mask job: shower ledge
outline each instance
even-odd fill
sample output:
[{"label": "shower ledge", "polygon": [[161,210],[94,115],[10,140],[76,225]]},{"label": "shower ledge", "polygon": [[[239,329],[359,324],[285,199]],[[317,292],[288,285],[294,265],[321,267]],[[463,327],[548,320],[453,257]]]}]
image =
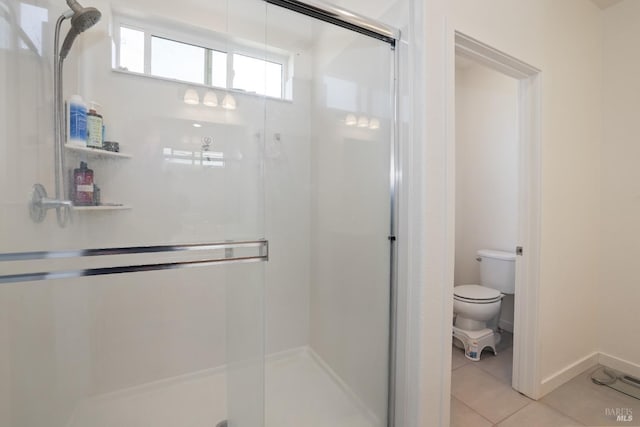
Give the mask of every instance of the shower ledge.
[{"label": "shower ledge", "polygon": [[98,158],[119,158],[128,159],[133,157],[129,154],[118,152],[114,152],[105,150],[86,147],[82,147],[70,145],[66,144],[65,147],[69,151],[81,154],[85,154],[88,156]]},{"label": "shower ledge", "polygon": [[116,204],[103,204],[105,205],[89,206],[73,206],[72,209],[75,212],[93,212],[106,211],[127,210],[131,210],[132,206],[128,205]]}]

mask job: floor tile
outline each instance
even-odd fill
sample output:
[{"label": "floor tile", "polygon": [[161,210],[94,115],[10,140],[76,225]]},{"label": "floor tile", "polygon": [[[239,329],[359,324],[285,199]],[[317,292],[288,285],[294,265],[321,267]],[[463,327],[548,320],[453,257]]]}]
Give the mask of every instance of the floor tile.
[{"label": "floor tile", "polygon": [[[615,426],[619,425],[630,426],[640,426],[640,401],[604,386],[593,384],[590,377],[595,368],[579,375],[541,399],[541,402],[555,409],[588,426]],[[609,413],[617,409],[630,411],[633,417],[633,421],[617,421],[616,416]]]},{"label": "floor tile", "polygon": [[483,352],[480,361],[476,362],[476,366],[494,377],[503,383],[510,386],[512,382],[513,351],[510,347],[509,349],[502,351],[495,355],[491,352]]},{"label": "floor tile", "polygon": [[466,358],[465,354],[463,349],[460,349],[454,346],[452,346],[452,370],[454,370],[471,362],[470,360]]},{"label": "floor tile", "polygon": [[499,427],[559,427],[582,426],[584,425],[541,403],[533,402],[528,405],[497,425]]},{"label": "floor tile", "polygon": [[514,390],[510,387],[471,363],[452,371],[452,395],[491,422],[496,423],[505,419],[533,401]]},{"label": "floor tile", "polygon": [[493,424],[474,411],[466,405],[454,397],[451,397],[451,414],[450,427],[491,427]]}]

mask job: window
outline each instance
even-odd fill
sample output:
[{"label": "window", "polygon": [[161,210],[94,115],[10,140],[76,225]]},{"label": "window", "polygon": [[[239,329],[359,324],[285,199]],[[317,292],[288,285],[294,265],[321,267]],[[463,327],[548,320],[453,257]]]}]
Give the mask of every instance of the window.
[{"label": "window", "polygon": [[120,27],[120,67],[126,70],[139,73],[144,73],[144,52],[145,36],[143,31],[136,30],[124,27]]},{"label": "window", "polygon": [[151,75],[174,79],[188,82],[205,84],[205,49],[203,48],[154,36],[151,36]]},{"label": "window", "polygon": [[240,43],[231,45],[227,42],[219,41],[214,34],[210,46],[204,46],[194,42],[188,36],[168,35],[164,32],[156,31],[150,27],[142,29],[140,25],[125,25],[118,25],[119,35],[117,46],[117,68],[121,70],[190,83],[243,91],[275,98],[284,98],[284,83],[288,58],[283,54],[269,54],[261,59],[262,53],[251,56],[251,50]]},{"label": "window", "polygon": [[227,53],[213,50],[209,52],[211,52],[211,85],[221,87],[227,87]]},{"label": "window", "polygon": [[233,65],[234,75],[233,88],[268,96],[275,97],[282,97],[282,82],[283,78],[282,74],[283,68],[282,64],[267,61],[239,54],[233,54]]}]

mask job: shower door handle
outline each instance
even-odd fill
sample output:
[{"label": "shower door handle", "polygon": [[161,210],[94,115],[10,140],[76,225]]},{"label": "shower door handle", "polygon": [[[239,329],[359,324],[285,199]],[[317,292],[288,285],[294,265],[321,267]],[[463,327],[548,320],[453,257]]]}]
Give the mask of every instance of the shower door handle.
[{"label": "shower door handle", "polygon": [[[264,262],[268,261],[269,255],[268,240],[257,240],[253,241],[232,241],[209,243],[109,248],[11,253],[0,254],[0,263],[3,271],[11,274],[0,274],[0,284],[106,275],[125,273],[142,272],[208,266],[218,264]],[[85,268],[76,268],[81,264]]]}]

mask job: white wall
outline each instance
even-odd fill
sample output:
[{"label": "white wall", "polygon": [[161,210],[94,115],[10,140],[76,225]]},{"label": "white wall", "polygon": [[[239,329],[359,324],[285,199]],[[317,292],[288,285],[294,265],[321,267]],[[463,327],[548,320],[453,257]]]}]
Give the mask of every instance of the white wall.
[{"label": "white wall", "polygon": [[[491,249],[513,252],[517,243],[518,211],[518,95],[518,81],[469,60],[456,67],[456,201],[455,262],[454,285],[480,283],[480,266],[476,259],[478,249]],[[507,296],[502,300],[500,326],[513,332],[513,296]]]},{"label": "white wall", "polygon": [[[640,18],[640,4],[628,0],[604,11],[604,125],[602,154],[602,232],[600,289],[598,310],[593,314],[600,318],[599,337],[601,352],[617,360],[620,365],[615,367],[636,376],[640,375],[640,349],[637,338],[640,334],[640,326],[637,320],[637,303],[640,299],[640,290],[635,266],[640,253],[639,224],[640,206],[638,202],[640,175],[638,164],[640,153],[638,138],[640,131],[637,115],[640,105],[638,77],[640,73],[640,59],[637,54],[640,32],[637,23]],[[607,360],[610,365],[615,361]]]},{"label": "white wall", "polygon": [[479,65],[472,65],[456,68],[456,241],[455,284],[479,283],[479,268],[476,259],[477,250],[485,248],[512,252],[516,244],[518,217],[517,207],[518,177],[518,163],[517,104],[518,84],[516,80]]},{"label": "white wall", "polygon": [[[600,166],[601,104],[593,101],[600,98],[602,33],[600,11],[590,2],[574,0],[560,2],[532,0],[515,3],[507,0],[497,0],[488,2],[429,0],[424,9],[426,86],[422,96],[426,101],[424,166],[431,169],[425,178],[427,205],[424,211],[425,227],[432,230],[431,239],[425,240],[427,254],[450,251],[452,239],[453,201],[446,196],[453,190],[452,171],[453,159],[450,147],[453,129],[446,125],[453,112],[453,31],[458,30],[542,70],[541,151],[542,177],[542,218],[539,325],[540,329],[540,382],[596,351],[598,346],[596,310],[598,302],[600,194],[593,188],[599,188]],[[429,267],[426,285],[431,298],[424,298],[422,313],[449,311],[453,278],[453,256],[444,260],[436,254],[433,261],[427,261]],[[442,385],[439,374],[443,364],[431,368],[425,362],[421,379],[424,389]],[[449,324],[441,328],[425,329],[422,336],[423,355],[436,342],[441,342]],[[428,404],[422,408],[422,425],[447,425],[447,419],[431,419],[432,407]],[[445,386],[438,388],[448,395],[449,389]],[[445,402],[440,408],[448,408]]]}]

